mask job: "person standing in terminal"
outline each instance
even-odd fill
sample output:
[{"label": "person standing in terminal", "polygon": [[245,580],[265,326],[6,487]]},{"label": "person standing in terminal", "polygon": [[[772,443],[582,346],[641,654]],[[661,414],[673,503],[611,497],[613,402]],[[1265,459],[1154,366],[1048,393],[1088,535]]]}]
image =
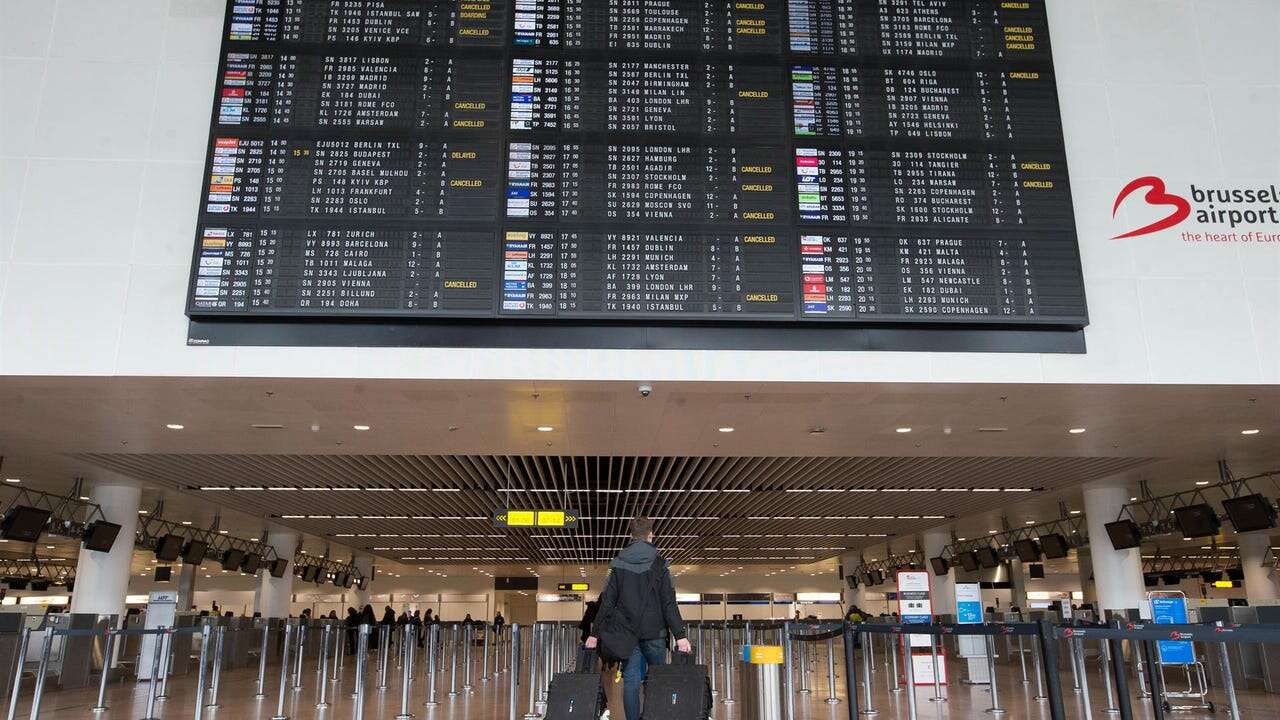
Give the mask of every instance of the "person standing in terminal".
[{"label": "person standing in terminal", "polygon": [[605,637],[604,648],[606,652],[625,636],[636,644],[625,659],[623,673],[623,695],[626,720],[640,720],[640,689],[647,675],[648,666],[665,664],[668,632],[675,637],[677,652],[688,653],[692,650],[678,607],[668,562],[657,553],[653,520],[641,516],[631,522],[631,541],[610,564],[611,573],[599,600],[599,609],[585,646],[590,650],[599,646],[601,635]]},{"label": "person standing in terminal", "polygon": [[354,607],[349,607],[347,613],[345,624],[347,636],[345,652],[348,655],[354,655],[355,651],[357,629],[360,623],[360,615]]}]

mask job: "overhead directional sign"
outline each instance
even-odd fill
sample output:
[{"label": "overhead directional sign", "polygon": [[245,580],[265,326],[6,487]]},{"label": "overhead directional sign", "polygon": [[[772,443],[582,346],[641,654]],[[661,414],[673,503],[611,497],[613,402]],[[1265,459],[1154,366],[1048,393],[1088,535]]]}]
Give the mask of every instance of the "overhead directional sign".
[{"label": "overhead directional sign", "polygon": [[502,508],[493,513],[493,522],[495,527],[504,528],[519,528],[523,527],[534,528],[576,528],[581,512],[574,510],[524,509]]},{"label": "overhead directional sign", "polygon": [[590,586],[589,583],[581,582],[576,583],[559,583],[556,589],[560,592],[586,592],[590,590]]}]

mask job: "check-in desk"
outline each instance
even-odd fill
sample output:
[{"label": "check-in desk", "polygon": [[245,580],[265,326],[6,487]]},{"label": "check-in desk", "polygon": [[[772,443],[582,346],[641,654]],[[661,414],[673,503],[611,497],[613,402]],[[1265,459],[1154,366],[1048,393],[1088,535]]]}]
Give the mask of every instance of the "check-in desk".
[{"label": "check-in desk", "polygon": [[[1259,644],[1226,643],[1225,648],[1230,665],[1232,677],[1236,690],[1260,689],[1264,684],[1261,650]],[[1252,607],[1219,607],[1208,606],[1200,608],[1201,621],[1210,623],[1221,622],[1228,624],[1254,624],[1259,623],[1257,609]],[[1225,651],[1221,644],[1210,643],[1204,647],[1206,668],[1212,685],[1219,688],[1226,687],[1221,665],[1221,653]]]},{"label": "check-in desk", "polygon": [[[1259,647],[1259,651],[1263,681],[1263,685],[1267,692],[1280,694],[1280,644],[1264,644]],[[1280,605],[1260,605],[1255,608],[1259,622],[1263,624],[1280,624]]]}]

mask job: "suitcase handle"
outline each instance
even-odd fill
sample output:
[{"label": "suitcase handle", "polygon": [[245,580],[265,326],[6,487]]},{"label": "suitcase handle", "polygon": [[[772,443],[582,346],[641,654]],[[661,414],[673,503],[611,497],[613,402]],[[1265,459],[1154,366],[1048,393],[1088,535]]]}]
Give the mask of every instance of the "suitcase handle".
[{"label": "suitcase handle", "polygon": [[591,648],[586,648],[585,645],[580,645],[577,661],[577,672],[591,672],[596,670],[599,665],[598,657],[599,657],[597,649]]},{"label": "suitcase handle", "polygon": [[674,665],[687,665],[691,666],[697,664],[697,656],[696,649],[691,646],[690,652],[672,651],[672,659]]}]

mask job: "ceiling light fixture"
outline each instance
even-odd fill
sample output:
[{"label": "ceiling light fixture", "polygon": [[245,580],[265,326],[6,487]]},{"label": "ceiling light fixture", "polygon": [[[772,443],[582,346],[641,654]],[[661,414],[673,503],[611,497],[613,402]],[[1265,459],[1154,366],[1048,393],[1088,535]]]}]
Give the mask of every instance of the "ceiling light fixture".
[{"label": "ceiling light fixture", "polygon": [[1260,429],[1254,428],[1252,429],[1246,429],[1241,431],[1241,435],[1255,435],[1260,434]]},{"label": "ceiling light fixture", "polygon": [[911,427],[899,427],[894,431],[901,434],[909,433],[913,431]]},{"label": "ceiling light fixture", "polygon": [[554,426],[538,426],[536,431],[543,432],[550,432],[554,431]]},{"label": "ceiling light fixture", "polygon": [[7,483],[16,484],[21,482],[22,481],[18,478],[5,478],[5,482]]},{"label": "ceiling light fixture", "polygon": [[1085,433],[1087,429],[1083,427],[1078,427],[1074,428],[1071,428],[1067,431],[1071,434],[1081,434]]},{"label": "ceiling light fixture", "polygon": [[731,433],[735,431],[735,427],[729,427],[721,427],[717,430],[722,433]]},{"label": "ceiling light fixture", "polygon": [[166,428],[172,430],[182,430],[185,426],[181,424],[171,423],[166,425]]},{"label": "ceiling light fixture", "polygon": [[358,425],[353,425],[353,429],[357,431],[367,431],[372,428],[368,425],[356,424]]}]

